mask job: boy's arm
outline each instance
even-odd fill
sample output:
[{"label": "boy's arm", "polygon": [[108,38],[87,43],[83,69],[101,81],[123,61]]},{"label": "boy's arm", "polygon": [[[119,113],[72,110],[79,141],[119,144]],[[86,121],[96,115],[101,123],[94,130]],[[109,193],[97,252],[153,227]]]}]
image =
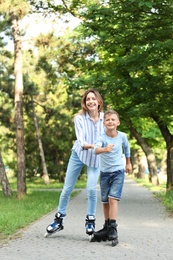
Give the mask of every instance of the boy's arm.
[{"label": "boy's arm", "polygon": [[131,162],[130,161],[130,157],[126,158],[126,165],[125,169],[126,173],[130,173],[132,169]]},{"label": "boy's arm", "polygon": [[96,146],[95,145],[94,150],[96,154],[100,154],[106,152],[111,152],[113,148],[114,145],[112,144],[110,144],[105,147],[100,147]]}]

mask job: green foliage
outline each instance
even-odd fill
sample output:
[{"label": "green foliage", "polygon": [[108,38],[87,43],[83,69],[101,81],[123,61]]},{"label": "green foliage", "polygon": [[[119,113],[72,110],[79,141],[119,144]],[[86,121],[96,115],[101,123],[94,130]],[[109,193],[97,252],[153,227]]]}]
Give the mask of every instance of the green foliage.
[{"label": "green foliage", "polygon": [[84,88],[95,87],[101,92],[107,105],[117,110],[121,117],[121,124],[120,128],[128,130],[129,118],[142,137],[153,149],[158,147],[161,143],[160,149],[165,149],[164,139],[158,127],[151,118],[155,115],[168,127],[171,134],[172,130],[171,124],[173,107],[171,98],[173,79],[172,69],[173,63],[172,46],[173,48],[172,27],[173,6],[171,1],[167,1],[163,2],[159,0],[155,1],[135,1],[107,1],[109,2],[97,1],[87,2],[84,9],[82,9],[83,1],[79,1],[79,16],[82,16],[82,23],[74,32],[73,40],[75,44],[74,48],[76,51],[72,58],[75,69],[77,72],[69,83],[72,89],[77,89],[83,86]]},{"label": "green foliage", "polygon": [[[0,53],[0,139],[1,147],[0,147],[3,158],[5,165],[10,167],[11,168],[15,169],[16,159],[15,161],[14,154],[15,145],[14,140],[15,136],[14,129],[13,117],[14,95],[14,91],[13,86],[14,82],[13,69],[13,57],[12,53],[5,49],[6,44],[6,40],[4,38],[4,33],[0,38],[0,46],[1,44]],[[4,32],[8,26],[8,22],[2,18],[2,15],[1,18],[0,24],[1,32]]]},{"label": "green foliage", "polygon": [[162,202],[166,207],[169,211],[173,212],[173,190],[169,190],[169,191],[156,194],[159,199],[161,199]]},{"label": "green foliage", "polygon": [[42,141],[48,172],[51,178],[56,178],[63,182],[67,164],[70,154],[72,145],[75,138],[73,122],[73,109],[74,105],[70,102],[73,102],[72,95],[68,96],[68,88],[64,82],[66,77],[63,68],[64,61],[61,58],[57,59],[60,52],[57,48],[56,52],[54,48],[58,45],[62,46],[62,40],[56,37],[49,33],[46,38],[41,35],[38,38],[35,45],[38,49],[39,55],[35,56],[33,52],[26,52],[25,56],[30,65],[30,70],[25,72],[25,130],[26,156],[27,174],[28,178],[37,174],[42,175],[42,169],[38,146],[33,119],[33,114],[31,102],[31,94],[33,96],[36,115],[38,123],[40,135]]}]

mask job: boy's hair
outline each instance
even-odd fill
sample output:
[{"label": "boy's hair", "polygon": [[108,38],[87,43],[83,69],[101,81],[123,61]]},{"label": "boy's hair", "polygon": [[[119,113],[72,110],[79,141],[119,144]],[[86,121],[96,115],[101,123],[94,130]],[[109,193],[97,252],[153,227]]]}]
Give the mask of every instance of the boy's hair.
[{"label": "boy's hair", "polygon": [[86,106],[86,99],[87,95],[91,92],[94,93],[94,94],[96,98],[99,103],[98,110],[98,112],[101,112],[103,108],[103,100],[100,94],[96,89],[92,88],[90,89],[88,89],[84,94],[81,101],[81,105],[82,109],[81,113],[83,114],[87,112],[88,110]]},{"label": "boy's hair", "polygon": [[114,110],[110,109],[108,110],[104,113],[104,119],[105,119],[107,115],[111,114],[115,114],[117,117],[119,121],[119,114]]}]

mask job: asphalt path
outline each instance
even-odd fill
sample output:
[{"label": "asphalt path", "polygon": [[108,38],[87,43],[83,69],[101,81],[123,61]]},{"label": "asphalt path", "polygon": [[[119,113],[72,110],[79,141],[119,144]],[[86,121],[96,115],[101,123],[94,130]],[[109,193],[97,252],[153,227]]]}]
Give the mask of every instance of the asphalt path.
[{"label": "asphalt path", "polygon": [[[165,260],[173,260],[173,219],[169,213],[153,195],[149,190],[136,184],[133,180],[126,176],[122,199],[119,203],[119,210],[117,222],[118,226],[119,244],[113,248],[110,241],[90,243],[88,237],[85,233],[85,219],[87,202],[85,189],[80,192],[75,198],[71,199],[68,206],[67,215],[65,219],[65,227],[63,231],[54,234],[48,238],[44,238],[45,228],[54,218],[57,209],[44,216],[27,227],[21,230],[17,233],[16,238],[4,243],[0,242],[0,258],[3,260],[68,260],[81,259],[85,260],[92,259],[122,260],[126,259],[131,260],[156,259]],[[100,201],[100,191],[98,185],[98,202],[96,220],[96,230],[102,228],[104,220],[103,221],[102,205]]]}]

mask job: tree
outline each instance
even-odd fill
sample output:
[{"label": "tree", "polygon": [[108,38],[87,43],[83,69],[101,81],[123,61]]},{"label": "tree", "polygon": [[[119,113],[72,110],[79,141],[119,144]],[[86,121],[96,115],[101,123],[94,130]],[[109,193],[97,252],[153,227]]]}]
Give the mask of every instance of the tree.
[{"label": "tree", "polygon": [[0,151],[0,179],[2,186],[2,190],[5,196],[11,196],[12,194],[12,192],[9,184],[8,179],[6,175],[5,169],[2,158],[1,153]]},{"label": "tree", "polygon": [[42,142],[40,135],[40,133],[39,129],[36,115],[35,110],[33,97],[31,96],[32,107],[33,113],[34,123],[36,131],[37,139],[39,147],[41,160],[42,162],[43,175],[42,176],[44,180],[45,184],[49,184],[49,177],[46,164],[45,159],[45,158]]},{"label": "tree", "polygon": [[18,20],[28,12],[28,5],[25,1],[21,1],[15,0],[17,1],[2,1],[1,7],[0,11],[5,13],[9,15],[9,20],[11,23],[12,31],[12,35],[14,43],[14,65],[15,87],[15,95],[14,99],[15,105],[15,114],[16,136],[17,159],[17,169],[18,173],[17,182],[17,194],[18,198],[26,195],[26,174],[25,161],[24,138],[23,113],[23,85],[22,62],[22,43],[20,34],[20,30]]},{"label": "tree", "polygon": [[161,132],[164,138],[166,143],[167,153],[167,190],[168,190],[172,189],[173,179],[173,162],[172,164],[173,158],[173,136],[168,128],[165,124],[157,115],[153,115],[153,119],[155,120],[158,125]]},{"label": "tree", "polygon": [[15,86],[15,114],[16,136],[17,158],[18,179],[17,177],[17,194],[18,198],[19,198],[26,195],[26,176],[25,159],[24,138],[23,112],[23,84],[22,63],[22,44],[20,35],[20,31],[18,21],[18,17],[13,10],[10,13],[11,19],[14,44],[15,52],[14,64]]},{"label": "tree", "polygon": [[154,186],[159,185],[159,180],[157,174],[157,168],[155,155],[152,149],[142,137],[136,130],[132,125],[131,123],[129,126],[129,128],[131,133],[136,139],[139,144],[144,152],[146,156],[149,170],[149,179],[150,181]]},{"label": "tree", "polygon": [[[93,1],[84,8],[79,8],[83,6],[83,1],[79,1],[78,6],[79,14],[84,19],[78,30],[78,39],[76,36],[76,45],[79,43],[78,60],[80,56],[81,58],[79,63],[74,56],[74,62],[76,67],[80,68],[80,74],[78,68],[78,77],[72,79],[71,86],[77,86],[78,88],[82,85],[86,87],[91,86],[97,87],[105,96],[106,100],[112,104],[116,104],[117,109],[124,112],[123,116],[131,119],[135,121],[137,116],[141,118],[155,118],[159,128],[161,122],[165,129],[171,129],[172,111],[173,107],[171,98],[173,79],[172,72],[173,60],[172,51],[173,45],[172,30],[173,6],[170,0],[163,1],[159,0],[154,1],[142,1],[133,0],[129,1],[111,1],[104,3],[101,1]],[[167,188],[173,187],[173,171],[171,167],[172,155],[172,138],[167,138],[167,149],[168,153],[167,164]]]}]

